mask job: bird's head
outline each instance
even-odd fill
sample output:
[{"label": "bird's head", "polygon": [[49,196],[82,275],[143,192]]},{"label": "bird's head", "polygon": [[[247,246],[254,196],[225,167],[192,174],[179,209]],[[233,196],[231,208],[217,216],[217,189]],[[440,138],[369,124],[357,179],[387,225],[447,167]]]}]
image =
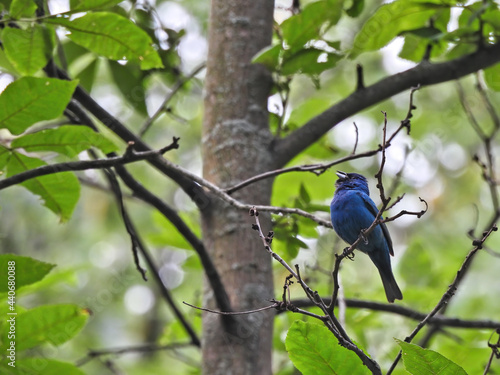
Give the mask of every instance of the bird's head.
[{"label": "bird's head", "polygon": [[338,180],[336,181],[335,185],[337,189],[348,190],[361,190],[369,195],[368,183],[365,177],[357,173],[348,173],[340,171],[337,171],[336,174],[338,176]]}]

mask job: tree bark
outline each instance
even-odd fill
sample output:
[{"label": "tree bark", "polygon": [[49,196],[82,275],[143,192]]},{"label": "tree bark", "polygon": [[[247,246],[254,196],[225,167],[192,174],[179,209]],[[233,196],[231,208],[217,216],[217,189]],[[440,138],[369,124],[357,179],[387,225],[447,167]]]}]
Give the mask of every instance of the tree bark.
[{"label": "tree bark", "polygon": [[[267,99],[271,85],[271,75],[261,66],[251,64],[252,57],[261,49],[271,43],[274,3],[268,0],[212,0],[211,10],[206,80],[206,89],[202,152],[204,178],[223,188],[269,169],[272,163],[270,150],[272,139],[268,123]],[[223,280],[233,311],[242,311],[264,306],[273,295],[273,288],[271,259],[265,251],[256,232],[251,229],[251,219],[247,212],[242,212],[214,198],[202,212],[203,240]],[[227,317],[208,313],[203,313],[203,337],[202,342],[203,370],[204,374],[271,374],[272,320],[275,312],[269,311],[262,313]],[[248,203],[269,204],[273,180],[267,180],[235,193],[235,198]],[[204,295],[204,306],[216,308],[212,291],[206,283]],[[270,228],[269,216],[261,215],[263,226]]]}]

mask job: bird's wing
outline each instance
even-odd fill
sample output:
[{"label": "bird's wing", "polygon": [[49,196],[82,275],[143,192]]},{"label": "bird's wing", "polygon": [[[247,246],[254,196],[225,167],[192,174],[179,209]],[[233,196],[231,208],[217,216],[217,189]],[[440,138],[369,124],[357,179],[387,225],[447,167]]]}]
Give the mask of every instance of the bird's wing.
[{"label": "bird's wing", "polygon": [[[375,204],[371,198],[365,194],[360,194],[364,202],[366,208],[372,213],[373,217],[374,220],[378,213],[379,212]],[[384,222],[380,226],[387,243],[389,250],[390,255],[394,257],[394,253],[392,241],[389,232]],[[383,219],[383,217],[380,218]]]}]

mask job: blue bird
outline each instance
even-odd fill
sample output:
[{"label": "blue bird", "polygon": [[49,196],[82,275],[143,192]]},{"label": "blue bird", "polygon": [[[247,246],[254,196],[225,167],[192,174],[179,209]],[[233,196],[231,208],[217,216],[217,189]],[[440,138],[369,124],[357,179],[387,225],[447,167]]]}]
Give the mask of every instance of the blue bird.
[{"label": "blue bird", "polygon": [[[337,171],[338,179],[335,184],[336,190],[330,206],[332,225],[337,234],[348,244],[354,243],[360,235],[362,229],[366,229],[370,227],[378,213],[378,209],[370,197],[366,177],[356,173],[348,173]],[[394,255],[391,239],[386,224],[380,224],[374,228],[367,237],[358,244],[356,248],[367,254],[378,269],[386,294],[387,299],[391,304],[396,299],[402,299],[403,297],[394,277],[391,266],[390,255]]]}]

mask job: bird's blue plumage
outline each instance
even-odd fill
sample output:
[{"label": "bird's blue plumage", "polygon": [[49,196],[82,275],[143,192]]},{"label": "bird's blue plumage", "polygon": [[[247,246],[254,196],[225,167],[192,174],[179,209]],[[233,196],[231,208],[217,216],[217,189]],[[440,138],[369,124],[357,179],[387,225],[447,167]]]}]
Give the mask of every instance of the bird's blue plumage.
[{"label": "bird's blue plumage", "polygon": [[[349,245],[356,241],[362,230],[370,227],[378,213],[378,209],[370,197],[367,181],[361,174],[337,172],[339,178],[336,183],[336,190],[330,207],[332,225],[337,234]],[[379,271],[388,301],[393,303],[395,299],[402,299],[402,294],[396,282],[392,271],[390,257],[393,253],[392,242],[389,233],[384,223],[375,227],[369,235],[357,245],[357,248],[368,255]]]}]

